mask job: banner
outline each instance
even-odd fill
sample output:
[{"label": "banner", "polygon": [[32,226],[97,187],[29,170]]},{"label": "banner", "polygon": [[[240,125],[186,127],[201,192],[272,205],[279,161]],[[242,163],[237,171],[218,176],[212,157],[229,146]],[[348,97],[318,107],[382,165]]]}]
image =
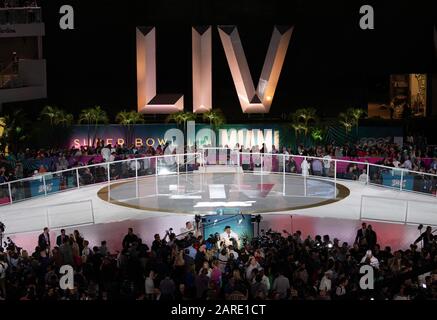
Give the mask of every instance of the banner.
[{"label": "banner", "polygon": [[[223,125],[213,130],[216,134],[216,140],[213,146],[227,145],[234,148],[237,143],[246,147],[254,145],[261,146],[264,142],[268,141],[272,143],[266,143],[266,147],[270,149],[273,144],[277,149],[281,145],[292,145],[291,137],[285,129],[284,125],[272,124],[234,124],[230,125]],[[126,128],[121,125],[98,125],[96,133],[94,133],[94,127],[88,128],[88,125],[75,125],[72,129],[66,148],[86,146],[89,137],[91,145],[95,134],[96,139],[102,139],[105,145],[109,144],[114,145],[118,144],[123,146],[127,144]],[[183,131],[182,126],[178,127],[175,123],[171,124],[142,124],[133,126],[133,135],[129,137],[130,143],[137,147],[144,146],[151,146],[155,148],[160,145],[164,145],[168,142],[164,134],[171,129],[179,129]],[[195,127],[196,139],[199,145],[211,145],[210,135],[204,134],[205,130],[212,127],[207,124],[197,124],[196,122]]]},{"label": "banner", "polygon": [[[44,179],[36,177],[35,180],[31,181],[30,184],[31,197],[37,197],[35,196],[45,195],[45,192],[43,180]],[[48,179],[46,175],[46,186],[47,194],[48,194],[60,191],[60,178],[56,177],[49,178]]]},{"label": "banner", "polygon": [[[401,175],[383,174],[382,173],[383,185],[394,188],[399,189],[400,189],[401,181]],[[406,190],[413,191],[414,183],[414,176],[406,175],[404,175],[402,185],[403,190]]]}]

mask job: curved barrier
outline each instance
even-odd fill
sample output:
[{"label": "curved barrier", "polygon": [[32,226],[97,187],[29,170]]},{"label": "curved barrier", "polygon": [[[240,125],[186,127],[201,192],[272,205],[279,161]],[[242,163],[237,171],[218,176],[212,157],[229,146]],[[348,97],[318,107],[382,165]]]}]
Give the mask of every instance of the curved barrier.
[{"label": "curved barrier", "polygon": [[312,157],[308,156],[264,153],[246,152],[225,148],[201,148],[200,152],[135,158],[118,161],[101,163],[54,172],[0,184],[0,205],[8,205],[18,202],[41,197],[45,197],[60,192],[77,189],[92,185],[105,184],[120,180],[155,175],[163,175],[196,172],[200,167],[215,166],[231,166],[240,167],[244,170],[260,174],[276,173],[297,175],[321,179],[327,179],[334,182],[347,180],[365,184],[373,185],[400,191],[416,192],[424,195],[435,196],[437,183],[437,175],[420,172],[411,171],[401,168],[394,168],[370,163],[337,159]]}]

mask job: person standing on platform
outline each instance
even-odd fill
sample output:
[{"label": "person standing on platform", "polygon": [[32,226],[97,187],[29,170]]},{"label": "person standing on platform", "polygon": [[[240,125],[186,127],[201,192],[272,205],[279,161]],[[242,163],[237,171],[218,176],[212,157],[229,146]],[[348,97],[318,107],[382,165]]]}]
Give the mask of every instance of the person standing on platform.
[{"label": "person standing on platform", "polygon": [[232,231],[230,226],[226,226],[224,229],[224,231],[220,236],[220,240],[224,242],[224,243],[227,247],[230,246],[234,245],[234,240],[237,245],[238,248],[239,246],[239,238],[238,234]]},{"label": "person standing on platform", "polygon": [[301,166],[302,176],[307,177],[309,174],[310,165],[306,159],[307,158],[304,158],[301,164]]},{"label": "person standing on platform", "polygon": [[38,240],[38,246],[40,247],[41,251],[45,251],[48,255],[50,251],[50,238],[49,229],[46,227],[45,227],[42,234],[39,235]]},{"label": "person standing on platform", "polygon": [[357,234],[354,243],[358,244],[361,247],[367,247],[367,236],[368,232],[367,225],[366,223],[362,223],[362,228],[357,231]]},{"label": "person standing on platform", "polygon": [[130,247],[133,243],[138,241],[138,237],[133,233],[133,228],[128,228],[128,234],[126,235],[125,236],[122,243],[123,248],[126,249]]},{"label": "person standing on platform", "polygon": [[57,235],[56,241],[56,245],[59,247],[64,243],[64,239],[68,239],[69,238],[67,234],[66,236],[66,232],[65,229],[61,229],[61,233],[58,237]]}]

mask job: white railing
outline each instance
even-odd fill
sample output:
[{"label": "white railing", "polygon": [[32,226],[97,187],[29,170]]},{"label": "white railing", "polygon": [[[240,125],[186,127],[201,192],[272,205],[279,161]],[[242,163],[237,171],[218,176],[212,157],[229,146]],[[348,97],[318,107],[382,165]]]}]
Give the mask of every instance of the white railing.
[{"label": "white railing", "polygon": [[93,203],[91,199],[85,200],[70,202],[65,202],[43,206],[30,207],[25,210],[21,209],[10,209],[7,214],[0,214],[0,219],[7,227],[5,234],[9,235],[17,233],[41,231],[44,227],[48,227],[51,229],[58,229],[77,226],[94,224],[95,220]]},{"label": "white railing", "polygon": [[[109,184],[114,181],[145,176],[189,173],[195,171],[201,166],[221,165],[240,166],[245,171],[256,171],[262,174],[278,173],[303,176],[304,178],[321,179],[332,181],[335,186],[337,181],[348,180],[354,180],[361,183],[389,188],[393,190],[413,192],[433,196],[437,182],[437,175],[412,171],[401,168],[393,168],[364,162],[296,155],[242,152],[225,148],[202,148],[198,153],[175,154],[134,158],[111,162],[106,162],[64,170],[0,184],[0,203],[6,205],[38,197],[42,197],[64,191],[82,188],[90,185]],[[309,163],[302,165],[303,160]]]},{"label": "white railing", "polygon": [[[388,222],[392,222],[415,225],[424,224],[426,225],[437,226],[437,211],[436,202],[428,201],[397,198],[392,198],[376,196],[362,195],[361,197],[360,212],[360,220],[367,220]],[[384,219],[381,218],[381,213],[383,213]]]}]

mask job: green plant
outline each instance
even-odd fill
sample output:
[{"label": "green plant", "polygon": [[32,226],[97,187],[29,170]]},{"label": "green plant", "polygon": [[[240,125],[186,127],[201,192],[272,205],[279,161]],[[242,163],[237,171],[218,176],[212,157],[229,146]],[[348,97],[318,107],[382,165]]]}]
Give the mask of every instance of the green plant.
[{"label": "green plant", "polygon": [[12,114],[6,115],[0,119],[0,126],[1,130],[0,141],[0,148],[2,152],[10,151],[14,153],[20,148],[18,147],[22,145],[29,139],[28,131],[30,123],[25,113],[21,109],[17,109]]},{"label": "green plant", "polygon": [[318,121],[317,110],[311,107],[309,108],[301,108],[295,111],[290,117],[292,121],[291,126],[294,129],[296,137],[296,144],[298,144],[299,138],[302,132],[303,133],[306,141],[308,134],[314,125]]},{"label": "green plant", "polygon": [[314,127],[316,128],[312,128],[311,132],[311,136],[314,142],[320,142],[324,140],[324,137],[325,133],[323,129],[318,127]]},{"label": "green plant", "polygon": [[175,113],[171,114],[166,118],[166,122],[175,122],[179,127],[179,125],[183,125],[184,138],[185,136],[186,138],[186,126],[188,121],[192,121],[196,120],[197,116],[195,113],[180,111]]},{"label": "green plant", "polygon": [[338,117],[339,121],[340,124],[344,127],[347,134],[348,134],[351,132],[352,128],[355,124],[355,120],[349,113],[341,112]]},{"label": "green plant", "polygon": [[88,126],[87,135],[88,141],[87,139],[87,144],[89,144],[90,138],[90,129],[93,124],[94,126],[94,133],[92,143],[93,148],[97,135],[97,128],[99,123],[108,123],[109,119],[106,112],[99,106],[95,106],[95,107],[84,109],[81,112],[79,118],[79,123],[86,123]]},{"label": "green plant", "polygon": [[354,120],[354,124],[356,128],[356,133],[358,137],[359,120],[364,117],[367,113],[364,109],[356,108],[348,108],[346,112],[349,116],[351,118]]},{"label": "green plant", "polygon": [[131,145],[132,143],[134,131],[134,125],[137,124],[144,123],[144,120],[143,115],[135,111],[129,111],[123,110],[117,114],[115,119],[117,123],[121,124],[125,129],[125,136],[127,145]]},{"label": "green plant", "polygon": [[73,115],[55,106],[45,106],[41,112],[40,114],[41,118],[45,118],[48,119],[49,123],[52,128],[59,125],[64,126],[69,126],[73,123],[74,119]]},{"label": "green plant", "polygon": [[209,122],[211,127],[217,128],[226,122],[226,119],[221,109],[213,109],[211,110],[206,112],[202,114],[202,119]]}]

